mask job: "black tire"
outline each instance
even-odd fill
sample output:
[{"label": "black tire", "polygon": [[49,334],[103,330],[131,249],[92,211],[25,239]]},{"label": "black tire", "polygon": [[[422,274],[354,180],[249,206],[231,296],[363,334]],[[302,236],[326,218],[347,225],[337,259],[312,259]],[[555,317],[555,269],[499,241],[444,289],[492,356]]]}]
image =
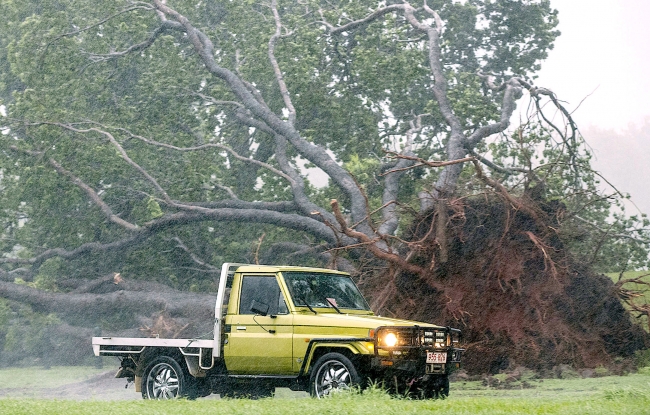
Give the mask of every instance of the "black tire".
[{"label": "black tire", "polygon": [[193,399],[197,397],[196,379],[187,373],[176,360],[168,356],[158,356],[151,361],[144,370],[141,385],[141,391],[143,399],[155,399],[159,400],[172,399],[183,397]]},{"label": "black tire", "polygon": [[443,399],[448,397],[450,388],[448,375],[444,375],[434,378],[431,382],[431,398],[438,399]]},{"label": "black tire", "polygon": [[320,357],[316,362],[313,367],[310,378],[310,393],[312,397],[320,398],[325,397],[336,391],[349,389],[352,387],[361,385],[361,379],[353,363],[345,356],[339,353],[331,352]]}]

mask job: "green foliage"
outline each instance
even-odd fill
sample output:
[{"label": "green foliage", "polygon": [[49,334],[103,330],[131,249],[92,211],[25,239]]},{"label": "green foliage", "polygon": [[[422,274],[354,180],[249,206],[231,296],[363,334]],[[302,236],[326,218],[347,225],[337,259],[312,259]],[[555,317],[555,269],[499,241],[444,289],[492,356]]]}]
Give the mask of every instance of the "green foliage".
[{"label": "green foliage", "polygon": [[[105,212],[73,181],[73,175],[95,192],[118,218],[140,226],[179,212],[158,190],[163,187],[170,200],[204,204],[231,198],[230,191],[244,201],[287,201],[293,198],[288,181],[255,164],[242,162],[216,146],[194,151],[173,150],[216,144],[227,146],[242,156],[277,168],[274,136],[238,122],[234,93],[220,80],[208,73],[183,33],[167,29],[148,46],[125,53],[131,47],[146,41],[161,26],[157,13],[128,1],[98,2],[86,0],[26,2],[2,0],[0,10],[6,24],[0,27],[0,104],[7,105],[9,132],[0,140],[1,204],[0,221],[5,229],[4,252],[20,247],[26,256],[52,248],[74,249],[88,243],[106,244],[128,237],[130,232],[108,221]],[[308,1],[280,3],[278,11],[285,29],[274,51],[297,112],[296,129],[307,140],[326,149],[351,172],[366,193],[372,210],[381,206],[383,149],[400,150],[414,115],[426,114],[423,128],[414,136],[413,146],[422,158],[445,159],[448,129],[431,92],[432,85],[426,41],[395,12],[342,36],[328,36],[321,19],[337,25],[364,16],[380,4],[374,1]],[[465,2],[438,0],[430,2],[445,22],[441,45],[450,101],[467,132],[499,120],[502,95],[483,87],[477,71],[497,73],[499,82],[513,73],[531,79],[557,36],[557,14],[546,0],[473,0]],[[49,260],[42,264],[31,284],[53,291],[60,275],[89,278],[120,272],[127,278],[147,278],[190,290],[213,291],[213,275],[176,244],[176,237],[207,264],[254,260],[256,240],[265,233],[263,248],[279,242],[321,243],[316,237],[270,225],[206,221],[158,228],[156,235],[116,252],[93,253],[64,263]],[[217,62],[255,86],[271,110],[282,115],[285,105],[268,58],[268,43],[276,28],[269,8],[253,1],[199,2],[180,0],[170,4],[213,40]],[[496,162],[535,167],[545,179],[549,197],[561,200],[571,208],[589,205],[590,219],[602,222],[610,215],[605,202],[567,200],[562,192],[567,187],[593,186],[596,176],[584,172],[590,159],[581,153],[579,179],[568,170],[545,170],[544,165],[563,154],[544,131],[531,127],[522,140],[499,136],[479,150],[491,152]],[[407,172],[398,192],[401,205],[417,207],[417,193],[430,185],[438,173],[421,168]],[[602,248],[597,262],[610,270],[620,265],[625,257],[640,267],[645,250],[619,244]],[[348,197],[332,184],[322,190],[312,187],[307,179],[306,194],[325,210],[333,197],[346,205]],[[471,167],[464,169],[460,187],[466,194],[478,191]],[[593,240],[575,246],[586,258]],[[70,123],[84,132],[74,132],[51,123]],[[115,141],[142,170],[136,169],[114,145]],[[69,174],[56,173],[49,160],[57,161]],[[288,149],[292,164],[301,164],[295,149]],[[417,11],[418,18],[428,18],[425,12]]]},{"label": "green foliage", "polygon": [[[650,349],[646,349],[644,350],[640,350],[636,352],[635,353],[635,358],[636,362],[635,362],[638,367],[642,369],[645,369],[645,372],[650,372]],[[650,373],[646,373],[646,374],[650,374]]]},{"label": "green foliage", "polygon": [[62,276],[61,272],[64,265],[63,260],[59,257],[47,259],[39,268],[38,273],[34,279],[33,287],[51,291],[56,289],[56,279]]},{"label": "green foliage", "polygon": [[4,332],[4,331],[8,324],[10,320],[11,316],[11,310],[6,300],[2,299],[0,299],[0,331]]},{"label": "green foliage", "polygon": [[53,314],[43,314],[35,312],[28,306],[12,303],[3,302],[0,312],[5,315],[1,318],[4,322],[0,327],[0,344],[2,348],[0,351],[0,360],[3,365],[10,361],[14,364],[22,360],[26,357],[35,357],[43,356],[44,353],[52,347],[49,345],[50,329],[60,323],[59,318]]}]

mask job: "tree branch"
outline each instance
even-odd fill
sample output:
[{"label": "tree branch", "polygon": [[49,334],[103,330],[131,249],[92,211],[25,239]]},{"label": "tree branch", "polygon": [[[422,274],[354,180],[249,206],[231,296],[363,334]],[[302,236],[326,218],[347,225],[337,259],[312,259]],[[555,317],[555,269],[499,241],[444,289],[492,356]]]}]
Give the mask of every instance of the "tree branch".
[{"label": "tree branch", "polygon": [[402,154],[398,154],[394,152],[388,151],[386,153],[391,155],[395,158],[409,160],[419,162],[411,166],[399,169],[396,168],[381,174],[381,176],[397,172],[411,169],[423,166],[426,166],[436,168],[448,166],[465,163],[466,162],[475,160],[475,157],[465,157],[465,158],[447,161],[431,161],[425,160],[419,157]]},{"label": "tree branch", "polygon": [[225,145],[217,143],[209,143],[191,147],[180,147],[156,141],[130,132],[124,129],[119,129],[130,136],[146,143],[150,145],[161,147],[181,152],[189,152],[198,151],[210,148],[217,148],[225,151],[238,160],[247,163],[252,164],[265,169],[276,175],[285,179],[291,184],[293,180],[293,178],[272,166],[268,164],[255,159],[249,158],[241,155],[231,148]]},{"label": "tree branch", "polygon": [[157,180],[150,175],[145,169],[131,159],[123,148],[111,133],[102,129],[93,127],[86,129],[80,129],[68,124],[51,122],[40,122],[33,125],[50,125],[59,127],[79,134],[83,134],[91,132],[95,132],[107,138],[107,139],[118,151],[123,160],[124,160],[136,170],[151,183],[156,190],[160,193],[166,202],[173,205],[174,203],[165,190],[158,184]]},{"label": "tree branch", "polygon": [[[323,18],[322,23],[326,25],[332,35],[336,35],[341,33],[350,31],[362,26],[366,25],[383,16],[391,12],[399,10],[403,10],[408,5],[396,4],[384,7],[373,12],[361,19],[354,21],[342,26],[335,27],[330,24]],[[323,16],[322,10],[320,10],[321,16]]]},{"label": "tree branch", "polygon": [[[88,196],[101,210],[110,222],[112,222],[130,231],[138,230],[138,226],[122,219],[113,213],[111,208],[106,204],[94,190],[80,179],[64,168],[56,161],[51,158],[48,161],[51,166],[60,174],[69,178],[72,182],[74,184],[83,190]],[[33,156],[43,156],[43,153],[20,149],[15,146],[9,146],[12,150],[21,152]]]},{"label": "tree branch", "polygon": [[[363,233],[349,228],[341,212],[337,200],[334,198],[331,202],[332,209],[338,223],[343,233],[349,237],[356,239],[364,243],[368,250],[379,259],[395,264],[407,271],[418,275],[424,279],[426,279],[427,274],[426,270],[418,266],[408,262],[398,255],[385,251],[379,248],[376,243],[378,241],[372,239]],[[435,288],[442,288],[442,286],[436,282],[430,281],[430,284]]]},{"label": "tree branch", "polygon": [[491,135],[504,131],[509,125],[511,117],[516,107],[516,102],[522,95],[522,87],[518,78],[513,78],[505,83],[505,90],[502,102],[500,121],[498,122],[481,127],[474,131],[465,141],[465,148],[472,151],[480,141]]},{"label": "tree branch", "polygon": [[629,234],[619,234],[621,233],[613,234],[607,230],[603,230],[601,227],[596,224],[585,219],[578,215],[574,214],[573,217],[586,224],[590,226],[599,232],[608,235],[613,238],[620,239],[627,239],[639,243],[646,245],[650,245],[650,239],[644,239],[633,236]]},{"label": "tree branch", "polygon": [[83,190],[88,196],[100,209],[109,220],[110,221],[128,230],[133,231],[138,229],[138,226],[122,219],[113,213],[111,208],[105,203],[93,189],[71,173],[65,169],[57,162],[53,159],[49,159],[49,162],[59,174],[63,175],[71,179],[74,184]]},{"label": "tree branch", "polygon": [[181,26],[175,22],[166,21],[152,33],[150,37],[141,43],[135,44],[122,51],[111,52],[106,54],[100,54],[89,52],[85,52],[91,61],[95,63],[116,59],[130,54],[134,52],[138,52],[146,49],[153,45],[157,38],[167,30],[174,29],[176,25]]},{"label": "tree branch", "polygon": [[[348,195],[351,204],[350,209],[353,220],[365,217],[366,208],[363,195],[351,175],[327,154],[326,150],[302,138],[293,125],[284,121],[270,110],[268,106],[256,98],[239,76],[231,71],[220,66],[213,57],[214,46],[206,35],[192,26],[187,18],[169,7],[160,0],[154,0],[157,9],[162,13],[173,18],[183,25],[186,34],[209,72],[224,81],[241,102],[252,114],[260,119],[278,135],[287,139],[301,155],[327,173],[336,185]],[[372,233],[368,226],[361,226],[368,234]]]},{"label": "tree branch", "polygon": [[276,29],[268,44],[268,56],[277,82],[279,86],[281,95],[285,105],[289,113],[288,117],[288,121],[291,125],[295,125],[296,115],[296,111],[291,99],[289,91],[285,82],[280,68],[276,58],[275,57],[275,47],[279,38],[281,37],[281,32],[282,26],[279,14],[277,8],[277,0],[271,0],[271,8],[273,13]]},{"label": "tree branch", "polygon": [[207,269],[206,273],[207,272],[214,273],[220,273],[220,268],[214,266],[202,260],[187,247],[179,237],[173,237],[172,240],[176,242],[176,246],[186,252],[195,263]]},{"label": "tree branch", "polygon": [[[382,212],[382,223],[378,229],[379,234],[384,235],[392,235],[397,228],[399,222],[399,218],[397,214],[397,199],[399,188],[399,183],[404,171],[412,167],[415,161],[405,158],[400,158],[393,168],[393,169],[382,174],[385,178],[384,183],[384,190],[382,196],[382,201],[383,205]],[[422,128],[422,117],[429,114],[422,114],[415,117],[415,119],[410,121],[410,128],[406,133],[406,142],[400,154],[410,156],[412,153],[412,147],[415,136]]]},{"label": "tree branch", "polygon": [[148,238],[153,234],[149,229],[144,228],[140,228],[128,237],[113,242],[104,244],[96,242],[86,243],[72,250],[68,250],[61,248],[56,248],[48,249],[40,254],[30,258],[0,258],[0,263],[13,264],[19,264],[30,265],[34,268],[37,268],[48,259],[56,257],[60,257],[66,259],[73,259],[92,252],[108,252],[126,248],[140,243]]}]

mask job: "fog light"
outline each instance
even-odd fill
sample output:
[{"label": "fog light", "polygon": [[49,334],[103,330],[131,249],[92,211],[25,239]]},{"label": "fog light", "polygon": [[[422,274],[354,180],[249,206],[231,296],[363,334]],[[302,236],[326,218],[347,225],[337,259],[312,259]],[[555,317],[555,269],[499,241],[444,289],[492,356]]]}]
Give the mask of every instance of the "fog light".
[{"label": "fog light", "polygon": [[398,344],[398,340],[397,336],[393,333],[389,333],[384,336],[383,343],[388,347],[392,347]]}]

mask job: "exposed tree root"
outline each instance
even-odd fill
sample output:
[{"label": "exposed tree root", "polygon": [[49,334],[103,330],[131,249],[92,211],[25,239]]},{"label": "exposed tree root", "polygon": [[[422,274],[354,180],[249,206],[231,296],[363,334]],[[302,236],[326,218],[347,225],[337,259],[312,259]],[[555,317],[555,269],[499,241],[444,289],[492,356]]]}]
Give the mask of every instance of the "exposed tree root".
[{"label": "exposed tree root", "polygon": [[617,287],[611,280],[572,260],[556,233],[559,204],[535,204],[524,198],[515,198],[497,190],[497,195],[486,198],[465,199],[459,215],[460,201],[455,201],[448,209],[446,233],[447,261],[434,261],[442,254],[433,222],[445,217],[435,208],[416,222],[408,239],[417,242],[418,251],[414,251],[410,262],[430,271],[425,279],[396,265],[375,279],[362,279],[362,289],[372,298],[380,313],[463,328],[467,351],[465,355],[465,369],[475,373],[496,372],[513,365],[521,365],[540,371],[561,364],[569,364],[578,367],[593,367],[610,364],[618,357],[631,357],[636,350],[650,346],[650,339],[647,333],[633,323],[616,295]]}]

